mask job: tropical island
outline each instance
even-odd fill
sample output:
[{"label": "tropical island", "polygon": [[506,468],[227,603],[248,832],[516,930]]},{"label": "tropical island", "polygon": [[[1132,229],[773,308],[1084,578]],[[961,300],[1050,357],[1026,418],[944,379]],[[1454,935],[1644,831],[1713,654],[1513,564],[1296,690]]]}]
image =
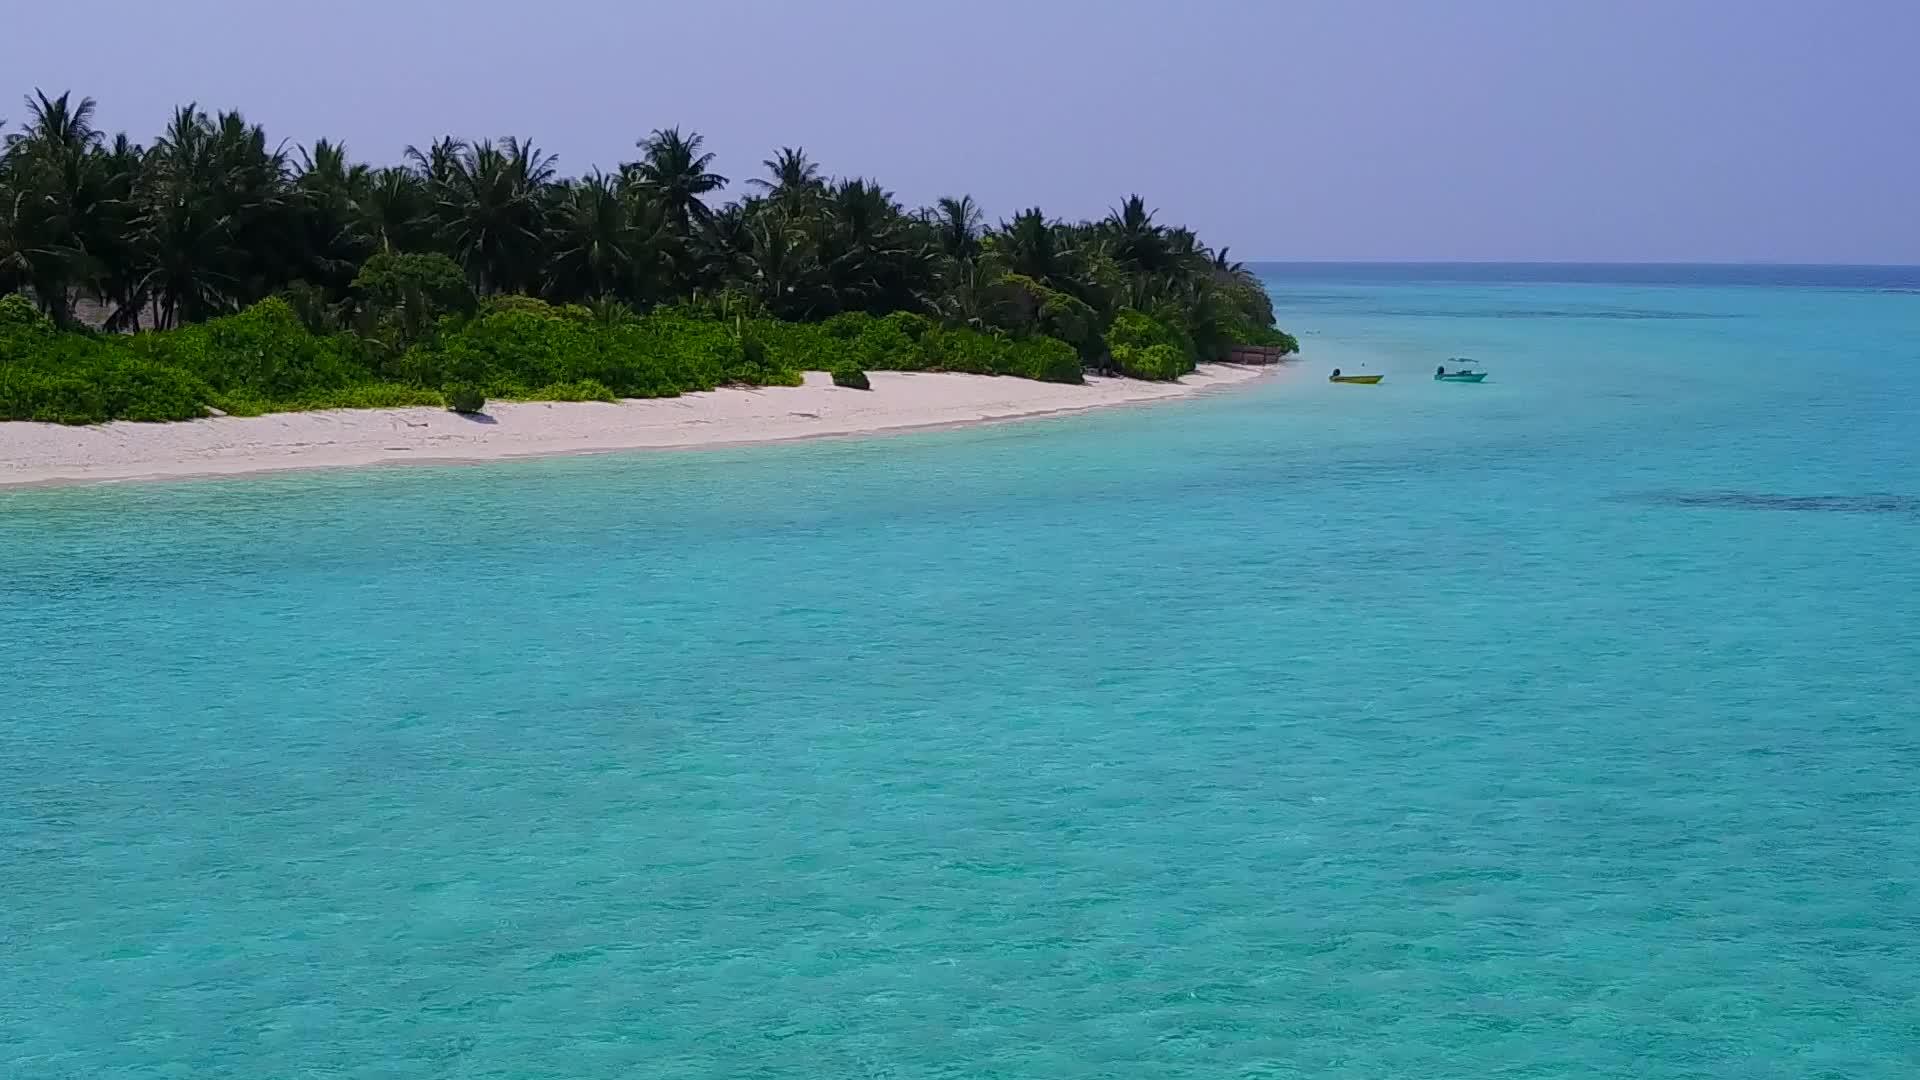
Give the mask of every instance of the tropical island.
[{"label": "tropical island", "polygon": [[0,143],[0,486],[772,441],[1009,419],[1180,396],[1249,377],[1248,369],[1205,366],[1255,347],[1274,357],[1295,351],[1256,278],[1187,230],[1160,224],[1143,199],[1129,196],[1103,220],[1068,224],[1032,208],[994,226],[965,195],[910,210],[874,180],[829,178],[801,149],[780,149],[732,202],[700,135],[657,129],[613,172],[566,178],[531,142],[439,139],[386,168],[353,162],[338,143],[278,144],[239,115],[182,107],[147,146],[97,129],[93,100],[34,93],[24,121]]},{"label": "tropical island", "polygon": [[830,179],[801,149],[780,149],[733,202],[715,203],[728,184],[698,134],[655,130],[617,170],[567,178],[531,141],[437,139],[385,168],[354,162],[336,142],[283,146],[238,114],[180,106],[163,132],[145,146],[96,128],[94,100],[35,92],[0,155],[0,419],[83,424],[115,419],[161,421],[325,408],[430,405],[477,410],[486,398],[570,401],[669,396],[729,385],[799,385],[803,370],[828,371],[839,385],[864,386],[867,371],[956,371],[1077,384],[1086,372],[1171,381],[1244,345],[1293,349],[1253,275],[1182,228],[1162,226],[1137,195],[1098,222],[1062,223],[1033,208],[992,227],[966,195],[913,211],[872,179]]}]

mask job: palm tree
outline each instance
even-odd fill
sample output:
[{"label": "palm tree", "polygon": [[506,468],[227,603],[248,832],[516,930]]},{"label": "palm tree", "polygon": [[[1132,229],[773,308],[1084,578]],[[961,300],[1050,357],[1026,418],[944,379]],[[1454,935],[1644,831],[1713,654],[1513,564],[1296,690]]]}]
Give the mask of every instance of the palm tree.
[{"label": "palm tree", "polygon": [[97,107],[96,101],[89,97],[73,103],[70,91],[50,99],[42,90],[25,97],[30,119],[24,131],[6,136],[5,144],[10,151],[30,153],[53,159],[77,157],[99,146],[104,136],[92,123]]},{"label": "palm tree", "polygon": [[1056,284],[1068,271],[1068,258],[1055,227],[1036,206],[1018,214],[1011,222],[1003,222],[995,237],[998,249],[1004,254],[1011,272],[1028,276],[1044,284]]},{"label": "palm tree", "polygon": [[983,252],[976,256],[952,261],[945,268],[937,289],[929,299],[928,305],[936,316],[949,324],[983,329],[1004,324],[1017,307],[1017,299],[1005,284],[1006,270],[1004,261],[993,252]]},{"label": "palm tree", "polygon": [[825,216],[816,224],[816,241],[837,308],[844,311],[861,310],[877,313],[915,308],[932,278],[931,250],[919,242],[912,225],[891,194],[873,180],[850,179],[833,186],[824,202]]},{"label": "palm tree", "polygon": [[1164,229],[1154,223],[1154,213],[1146,208],[1143,198],[1137,194],[1128,196],[1119,209],[1111,211],[1104,227],[1110,238],[1112,253],[1122,266],[1137,273],[1159,273],[1167,269],[1168,253],[1167,237]]},{"label": "palm tree", "polygon": [[1212,266],[1212,279],[1215,285],[1229,297],[1232,303],[1246,319],[1259,328],[1271,328],[1274,323],[1272,299],[1260,282],[1258,277],[1245,263],[1229,260],[1229,248],[1223,246],[1214,256]]},{"label": "palm tree", "polygon": [[[21,181],[16,166],[10,166],[4,182],[0,182],[0,295],[30,288],[43,311],[49,310],[48,298],[64,297],[69,252],[53,238],[60,228],[47,212],[45,201],[34,191],[31,180]],[[50,313],[57,318],[64,314],[63,306]]]},{"label": "palm tree", "polygon": [[374,240],[365,232],[365,215],[360,206],[370,191],[372,179],[368,165],[348,163],[344,146],[319,139],[310,150],[303,150],[294,185],[298,202],[296,214],[304,255],[300,276],[323,288],[331,298],[344,295],[361,263],[377,249]]},{"label": "palm tree", "polygon": [[756,216],[751,224],[748,248],[744,260],[750,285],[767,310],[778,317],[792,319],[806,318],[818,312],[825,297],[825,277],[806,224],[783,210],[776,210]]},{"label": "palm tree", "polygon": [[703,152],[704,138],[696,132],[684,136],[677,127],[657,130],[636,145],[643,151],[642,160],[624,167],[639,182],[653,191],[666,212],[669,224],[680,238],[689,237],[694,222],[705,222],[712,213],[700,197],[725,187],[727,178],[711,171],[715,154]]},{"label": "palm tree", "polygon": [[941,197],[935,207],[923,212],[922,216],[934,230],[940,251],[949,259],[967,259],[978,255],[983,216],[977,204],[969,194],[956,197]]},{"label": "palm tree", "polygon": [[[446,250],[467,272],[477,291],[483,295],[507,291],[524,291],[536,278],[546,231],[546,186],[554,175],[554,158],[519,140],[510,138],[497,145],[491,139],[460,146],[445,161],[428,160],[429,187],[435,198],[434,212]],[[444,167],[444,177],[436,182],[431,175]]]},{"label": "palm tree", "polygon": [[409,168],[389,167],[373,173],[357,206],[361,217],[359,229],[377,251],[393,253],[423,252],[431,246],[432,226],[427,185],[421,174]]},{"label": "palm tree", "polygon": [[50,99],[42,90],[26,98],[29,118],[24,131],[6,136],[4,154],[8,197],[0,258],[5,274],[30,287],[41,309],[61,327],[71,322],[74,290],[85,282],[94,266],[88,254],[89,227],[100,209],[104,176],[97,159],[103,136],[91,123],[97,106],[91,97],[74,102],[69,92]]},{"label": "palm tree", "polygon": [[299,202],[291,186],[292,163],[284,145],[270,147],[263,127],[247,123],[239,112],[227,110],[214,116],[212,140],[213,174],[205,178],[233,236],[237,252],[234,270],[241,286],[231,299],[239,306],[272,294],[302,274],[304,253],[299,246]]},{"label": "palm tree", "polygon": [[278,291],[301,275],[307,253],[301,239],[301,199],[291,183],[292,168],[284,148],[267,146],[264,130],[231,111],[212,118],[192,104],[177,109],[165,132],[142,158],[133,197],[139,209],[135,221],[140,275],[127,281],[126,291],[152,301],[157,327],[211,317]]},{"label": "palm tree", "polygon": [[803,148],[783,147],[774,157],[761,161],[771,179],[752,178],[747,181],[747,185],[765,193],[774,201],[790,205],[803,197],[819,193],[823,186],[820,167],[807,156]]},{"label": "palm tree", "polygon": [[458,162],[468,150],[467,142],[448,136],[435,139],[425,151],[411,145],[406,148],[405,155],[417,171],[421,179],[429,186],[438,187],[451,183]]},{"label": "palm tree", "polygon": [[1211,255],[1200,243],[1196,234],[1189,228],[1181,225],[1164,230],[1170,256],[1177,258],[1185,258],[1198,255],[1211,262]]},{"label": "palm tree", "polygon": [[347,159],[345,146],[323,138],[316,141],[311,149],[301,147],[299,164],[296,170],[296,182],[302,189],[335,195],[348,193],[358,179],[367,175],[367,166],[350,164]]},{"label": "palm tree", "polygon": [[650,202],[622,191],[618,179],[595,173],[564,186],[555,205],[549,243],[551,254],[546,271],[547,289],[555,300],[569,301],[614,298],[631,303],[649,299],[663,257],[661,216]]},{"label": "palm tree", "polygon": [[222,203],[224,172],[215,143],[216,132],[211,120],[192,103],[178,108],[146,159],[137,198],[141,207],[139,244],[142,272],[132,290],[152,299],[156,327],[164,329],[181,320],[200,320],[228,309],[241,284],[237,267],[243,256],[235,242],[235,223]]},{"label": "palm tree", "polygon": [[[682,240],[669,234],[673,260],[679,272],[678,288],[681,292],[697,294],[702,290],[743,283],[751,277],[749,255],[754,241],[753,226],[760,217],[772,211],[774,204],[755,196],[744,201],[728,204],[712,212],[695,230],[693,235]],[[652,189],[641,187],[640,191],[652,197]]]},{"label": "palm tree", "polygon": [[1195,276],[1179,280],[1172,286],[1166,299],[1168,307],[1178,315],[1178,320],[1194,342],[1201,361],[1216,360],[1225,356],[1234,343],[1231,323],[1239,321],[1232,316],[1235,306],[1231,297],[1208,276]]},{"label": "palm tree", "polygon": [[107,310],[104,328],[114,331],[138,330],[147,298],[138,286],[141,278],[138,193],[145,156],[145,150],[120,133],[109,148],[96,155],[105,186],[105,196],[90,224],[88,245],[96,270],[90,289]]}]

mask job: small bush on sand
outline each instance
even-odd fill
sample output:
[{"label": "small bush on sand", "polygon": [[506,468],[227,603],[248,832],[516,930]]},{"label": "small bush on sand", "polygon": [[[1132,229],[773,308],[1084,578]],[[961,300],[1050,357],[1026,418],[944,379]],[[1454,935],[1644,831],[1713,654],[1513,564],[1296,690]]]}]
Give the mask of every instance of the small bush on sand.
[{"label": "small bush on sand", "polygon": [[448,408],[461,415],[473,415],[483,413],[487,401],[480,388],[472,384],[462,383],[449,386],[445,391]]},{"label": "small bush on sand", "polygon": [[843,362],[834,366],[830,373],[831,379],[836,386],[860,390],[871,390],[869,377],[861,368],[850,362]]}]

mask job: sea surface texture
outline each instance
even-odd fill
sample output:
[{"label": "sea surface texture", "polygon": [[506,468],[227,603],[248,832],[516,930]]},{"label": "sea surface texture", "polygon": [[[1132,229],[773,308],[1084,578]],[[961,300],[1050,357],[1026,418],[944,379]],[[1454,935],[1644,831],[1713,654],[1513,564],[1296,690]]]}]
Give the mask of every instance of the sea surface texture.
[{"label": "sea surface texture", "polygon": [[[1272,266],[1262,272],[1309,357],[1252,390],[1183,403],[958,432],[774,447],[0,494],[0,1074],[8,1078],[1280,1078],[1913,1078],[1920,1060],[1920,271]],[[1432,369],[1452,354],[1477,357],[1493,375],[1483,386],[1435,384]],[[1328,385],[1331,367],[1387,374],[1378,387]]]}]

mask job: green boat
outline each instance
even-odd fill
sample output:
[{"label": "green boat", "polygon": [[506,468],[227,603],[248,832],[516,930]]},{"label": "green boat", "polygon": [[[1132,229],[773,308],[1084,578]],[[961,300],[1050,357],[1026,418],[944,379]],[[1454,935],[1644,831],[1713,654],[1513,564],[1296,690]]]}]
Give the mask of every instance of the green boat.
[{"label": "green boat", "polygon": [[1450,358],[1449,363],[1461,365],[1459,369],[1450,372],[1445,364],[1439,366],[1434,377],[1435,381],[1467,383],[1480,383],[1486,378],[1487,373],[1471,370],[1471,361],[1465,358]]}]

